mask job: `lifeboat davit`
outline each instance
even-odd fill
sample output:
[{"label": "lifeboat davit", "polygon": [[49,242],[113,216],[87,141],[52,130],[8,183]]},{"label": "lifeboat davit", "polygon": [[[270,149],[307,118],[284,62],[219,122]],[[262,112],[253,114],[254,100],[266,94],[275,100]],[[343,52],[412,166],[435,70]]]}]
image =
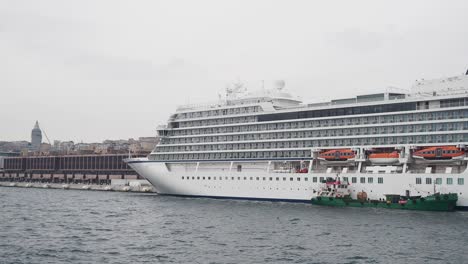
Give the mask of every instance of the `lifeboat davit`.
[{"label": "lifeboat davit", "polygon": [[382,165],[390,164],[394,164],[399,162],[399,158],[400,156],[398,152],[396,151],[392,151],[394,152],[386,153],[373,153],[368,156],[369,160],[372,164],[384,164]]},{"label": "lifeboat davit", "polygon": [[451,162],[456,161],[463,160],[465,156],[465,152],[454,146],[439,146],[437,147],[430,147],[419,150],[413,153],[413,157],[418,161],[423,162]]},{"label": "lifeboat davit", "polygon": [[350,149],[339,149],[337,150],[330,150],[320,153],[318,159],[319,159],[326,162],[333,163],[343,163],[354,162],[355,158],[356,155],[354,151]]}]

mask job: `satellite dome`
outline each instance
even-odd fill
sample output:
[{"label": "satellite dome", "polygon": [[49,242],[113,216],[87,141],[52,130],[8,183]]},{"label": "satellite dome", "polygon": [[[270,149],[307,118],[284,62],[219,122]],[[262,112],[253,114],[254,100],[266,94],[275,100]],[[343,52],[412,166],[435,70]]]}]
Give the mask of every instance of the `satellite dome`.
[{"label": "satellite dome", "polygon": [[274,87],[278,90],[282,90],[285,86],[285,81],[283,80],[278,80],[274,82]]}]

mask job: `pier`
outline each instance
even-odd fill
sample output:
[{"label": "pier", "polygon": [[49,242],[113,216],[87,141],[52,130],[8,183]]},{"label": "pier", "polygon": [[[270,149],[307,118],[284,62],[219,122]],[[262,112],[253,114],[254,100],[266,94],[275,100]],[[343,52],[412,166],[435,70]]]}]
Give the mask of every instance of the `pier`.
[{"label": "pier", "polygon": [[153,191],[152,186],[145,180],[128,180],[125,185],[120,182],[115,183],[117,184],[103,185],[93,184],[73,183],[69,184],[65,183],[64,184],[56,183],[25,182],[0,182],[0,187],[6,187],[31,188],[54,189],[75,190],[98,191],[106,191],[129,192],[139,192],[152,193]]}]

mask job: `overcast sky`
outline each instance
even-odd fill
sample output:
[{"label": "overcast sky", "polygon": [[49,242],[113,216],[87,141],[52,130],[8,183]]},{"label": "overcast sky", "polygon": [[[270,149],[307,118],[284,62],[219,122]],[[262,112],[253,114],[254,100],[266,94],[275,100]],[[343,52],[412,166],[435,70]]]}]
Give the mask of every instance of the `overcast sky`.
[{"label": "overcast sky", "polygon": [[259,89],[262,80],[271,81],[284,78],[288,90],[308,101],[326,100],[382,91],[389,86],[409,88],[417,78],[428,79],[462,74],[468,67],[468,1],[252,1],[153,1],[129,1],[0,0],[0,140],[30,140],[30,132],[36,119],[52,140],[70,140],[87,142],[155,135],[156,126],[164,123],[179,104],[217,100],[217,95],[230,82],[239,78],[247,83],[249,89]]}]

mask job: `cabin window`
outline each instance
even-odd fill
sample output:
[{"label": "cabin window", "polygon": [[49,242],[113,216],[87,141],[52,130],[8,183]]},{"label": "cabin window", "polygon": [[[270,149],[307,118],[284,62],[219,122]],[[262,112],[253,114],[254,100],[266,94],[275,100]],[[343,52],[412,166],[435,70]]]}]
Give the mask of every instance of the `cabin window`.
[{"label": "cabin window", "polygon": [[464,185],[464,178],[458,178],[458,185]]},{"label": "cabin window", "polygon": [[283,177],[283,181],[286,181],[286,177]]},{"label": "cabin window", "polygon": [[378,182],[379,184],[383,184],[383,177],[378,177]]},{"label": "cabin window", "polygon": [[447,178],[447,179],[446,181],[447,185],[452,185],[453,183],[453,179],[451,178]]},{"label": "cabin window", "polygon": [[317,177],[313,177],[312,180],[315,184],[317,181]]},{"label": "cabin window", "polygon": [[343,177],[343,182],[348,182],[348,177]]},{"label": "cabin window", "polygon": [[261,178],[263,179],[264,182],[266,179],[266,177]]},{"label": "cabin window", "polygon": [[435,184],[440,185],[442,184],[442,178],[436,178],[435,180]]},{"label": "cabin window", "polygon": [[235,180],[235,177],[231,177],[231,180]]},{"label": "cabin window", "polygon": [[253,180],[253,177],[250,177],[250,180]]},{"label": "cabin window", "polygon": [[257,182],[259,180],[261,179],[258,177],[256,177]]},{"label": "cabin window", "polygon": [[241,180],[241,177],[236,178],[239,180]]},{"label": "cabin window", "polygon": [[324,183],[324,177],[320,177],[319,180],[320,183]]},{"label": "cabin window", "polygon": [[290,181],[293,181],[293,177],[292,178],[291,176]]},{"label": "cabin window", "polygon": [[308,181],[308,177],[305,177],[304,180],[307,181]]},{"label": "cabin window", "polygon": [[182,180],[184,180],[184,176],[182,176]]},{"label": "cabin window", "polygon": [[247,180],[247,177],[244,177],[244,180]]},{"label": "cabin window", "polygon": [[426,178],[426,184],[432,184],[432,178]]},{"label": "cabin window", "polygon": [[274,179],[271,177],[269,177],[269,180],[272,181]]},{"label": "cabin window", "polygon": [[357,182],[357,178],[356,177],[352,177],[352,183],[356,183]]},{"label": "cabin window", "polygon": [[279,177],[276,177],[276,181],[279,181],[280,180]]},{"label": "cabin window", "polygon": [[242,171],[242,165],[237,165],[237,171],[240,172]]},{"label": "cabin window", "polygon": [[422,182],[421,178],[416,178],[416,184],[421,184]]},{"label": "cabin window", "polygon": [[368,183],[373,183],[373,177],[368,177]]},{"label": "cabin window", "polygon": [[365,183],[365,177],[360,177],[360,183]]}]

